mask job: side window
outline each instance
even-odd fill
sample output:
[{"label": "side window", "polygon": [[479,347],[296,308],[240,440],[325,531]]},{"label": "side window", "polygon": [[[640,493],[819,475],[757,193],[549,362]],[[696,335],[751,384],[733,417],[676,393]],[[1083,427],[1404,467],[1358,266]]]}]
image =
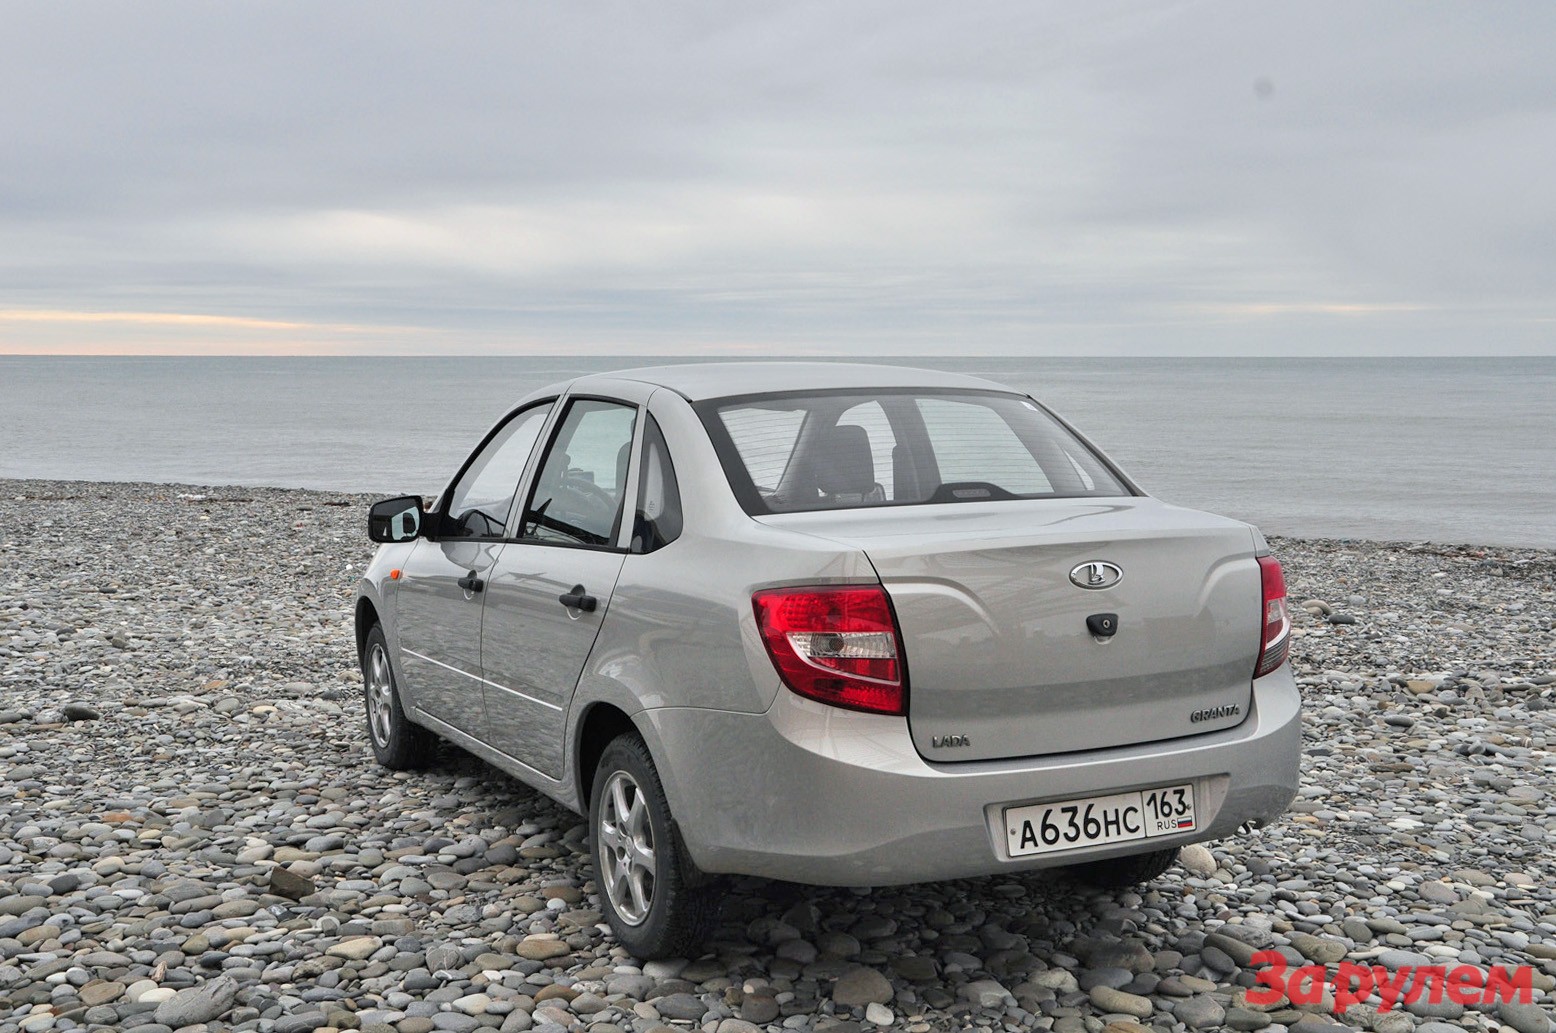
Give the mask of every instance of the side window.
[{"label": "side window", "polygon": [[608,546],[614,543],[619,527],[637,408],[616,402],[582,399],[571,402],[542,462],[522,521],[520,537],[534,541],[573,545]]},{"label": "side window", "polygon": [[657,423],[652,416],[648,416],[645,428],[637,505],[631,547],[633,553],[648,553],[667,545],[679,537],[683,524],[681,501],[676,477],[667,444]]},{"label": "side window", "polygon": [[551,407],[550,402],[524,410],[509,420],[479,453],[453,488],[447,513],[455,528],[455,537],[501,538],[511,513],[520,478]]}]

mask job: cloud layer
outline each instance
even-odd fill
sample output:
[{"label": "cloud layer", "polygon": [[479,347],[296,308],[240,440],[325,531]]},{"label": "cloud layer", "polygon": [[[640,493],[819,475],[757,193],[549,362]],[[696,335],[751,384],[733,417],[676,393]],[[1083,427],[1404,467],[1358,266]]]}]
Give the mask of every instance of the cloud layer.
[{"label": "cloud layer", "polygon": [[1556,78],[1548,73],[1556,9],[1546,4],[911,4],[588,5],[202,4],[7,5],[0,72],[0,351],[1039,353],[1556,352],[1556,191]]}]

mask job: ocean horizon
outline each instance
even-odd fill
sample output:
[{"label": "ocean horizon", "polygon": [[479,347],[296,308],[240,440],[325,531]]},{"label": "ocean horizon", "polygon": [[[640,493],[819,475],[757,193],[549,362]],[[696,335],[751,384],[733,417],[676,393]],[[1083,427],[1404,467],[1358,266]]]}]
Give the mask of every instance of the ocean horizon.
[{"label": "ocean horizon", "polygon": [[[1167,501],[1250,520],[1269,534],[1556,548],[1556,358],[1196,358],[970,357],[951,359],[911,356],[830,360],[881,362],[979,375],[1030,392],[1090,437],[1149,492]],[[698,359],[671,356],[297,357],[0,356],[0,478],[268,486],[388,493],[437,491],[486,429],[529,390],[585,373]]]}]

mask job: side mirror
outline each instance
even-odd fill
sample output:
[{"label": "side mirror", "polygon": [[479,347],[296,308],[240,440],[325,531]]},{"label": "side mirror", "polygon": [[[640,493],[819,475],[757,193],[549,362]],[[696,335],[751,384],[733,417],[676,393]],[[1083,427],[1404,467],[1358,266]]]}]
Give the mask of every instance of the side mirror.
[{"label": "side mirror", "polygon": [[425,513],[421,496],[403,496],[380,501],[371,506],[368,519],[368,536],[372,541],[380,543],[392,543],[413,540],[421,535],[425,524]]}]

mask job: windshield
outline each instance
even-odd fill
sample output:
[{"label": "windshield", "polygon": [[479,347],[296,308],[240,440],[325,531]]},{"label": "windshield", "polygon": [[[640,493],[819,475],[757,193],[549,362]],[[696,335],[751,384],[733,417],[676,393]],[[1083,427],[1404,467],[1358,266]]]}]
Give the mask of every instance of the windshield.
[{"label": "windshield", "polygon": [[737,496],[748,513],[756,514],[879,506],[1126,495],[1133,494],[1101,458],[1032,400],[1017,395],[978,391],[886,390],[880,391],[825,391],[748,396],[702,402],[696,406]]}]

